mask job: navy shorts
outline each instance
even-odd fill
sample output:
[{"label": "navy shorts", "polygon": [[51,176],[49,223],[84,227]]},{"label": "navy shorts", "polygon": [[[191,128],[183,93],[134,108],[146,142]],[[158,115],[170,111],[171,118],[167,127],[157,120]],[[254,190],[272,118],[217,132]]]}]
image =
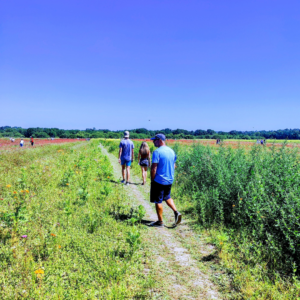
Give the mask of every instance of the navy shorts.
[{"label": "navy shorts", "polygon": [[171,198],[171,190],[172,184],[170,185],[162,185],[154,181],[151,182],[150,197],[150,202],[153,203],[161,203]]},{"label": "navy shorts", "polygon": [[148,159],[140,159],[140,166],[144,167],[148,167],[149,163]]}]

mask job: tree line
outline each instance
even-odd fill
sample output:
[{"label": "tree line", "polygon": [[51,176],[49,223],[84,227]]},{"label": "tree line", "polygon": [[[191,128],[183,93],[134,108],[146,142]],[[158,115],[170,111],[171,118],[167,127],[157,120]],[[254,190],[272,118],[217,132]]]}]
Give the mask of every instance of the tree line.
[{"label": "tree line", "polygon": [[265,130],[259,131],[241,131],[233,130],[228,132],[220,131],[215,131],[211,129],[204,130],[198,129],[194,131],[190,131],[182,129],[177,129],[173,130],[168,128],[160,130],[148,130],[144,128],[133,129],[133,130],[128,129],[113,131],[106,129],[87,128],[86,130],[67,130],[55,128],[29,128],[25,129],[20,127],[2,126],[0,129],[0,137],[12,137],[19,138],[23,137],[27,138],[31,136],[35,138],[47,138],[51,137],[68,138],[122,138],[124,130],[130,130],[130,138],[135,139],[143,139],[152,137],[157,133],[164,133],[168,139],[250,139],[283,139],[300,140],[300,129],[289,129],[266,131]]}]

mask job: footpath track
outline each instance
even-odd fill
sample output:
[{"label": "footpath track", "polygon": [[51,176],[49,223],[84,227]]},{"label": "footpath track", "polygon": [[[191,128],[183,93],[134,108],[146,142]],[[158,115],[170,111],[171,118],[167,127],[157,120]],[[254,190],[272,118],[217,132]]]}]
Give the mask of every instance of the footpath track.
[{"label": "footpath track", "polygon": [[[164,209],[164,220],[168,227],[162,228],[145,228],[144,241],[148,245],[152,260],[148,265],[146,270],[156,283],[154,289],[151,293],[151,299],[173,299],[177,300],[190,299],[223,299],[218,291],[216,286],[211,282],[209,273],[201,263],[201,257],[209,256],[213,250],[213,246],[209,245],[204,242],[198,247],[199,260],[194,259],[186,246],[195,238],[194,233],[184,221],[184,215],[182,224],[175,228],[171,226],[174,221],[174,216],[172,211],[165,204]],[[131,183],[128,187],[124,185],[124,191],[129,197],[132,204],[143,205],[146,211],[145,219],[152,221],[156,221],[157,217],[154,206],[149,201],[149,190],[150,188],[148,183],[144,186],[141,185],[141,178],[131,174]],[[100,146],[103,152],[110,160],[113,167],[115,179],[121,179],[121,168],[116,157],[108,152],[101,144]]]}]

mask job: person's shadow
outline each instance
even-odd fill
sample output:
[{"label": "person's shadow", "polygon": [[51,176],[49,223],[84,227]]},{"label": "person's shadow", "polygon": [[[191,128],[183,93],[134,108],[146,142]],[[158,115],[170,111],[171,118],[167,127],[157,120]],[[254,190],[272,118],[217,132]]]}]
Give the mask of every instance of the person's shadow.
[{"label": "person's shadow", "polygon": [[[100,179],[96,181],[102,181],[114,183],[114,184],[125,185],[125,183],[123,183],[120,181],[112,180]],[[132,182],[128,185],[143,185],[140,183],[132,183]]]},{"label": "person's shadow", "polygon": [[[142,221],[141,219],[141,224],[142,224],[148,227],[152,227],[149,225],[154,222],[152,221],[143,219]],[[172,229],[176,228],[176,225],[175,224],[171,226],[168,226],[164,225],[164,227],[168,229]],[[155,228],[154,226],[153,228]]]}]

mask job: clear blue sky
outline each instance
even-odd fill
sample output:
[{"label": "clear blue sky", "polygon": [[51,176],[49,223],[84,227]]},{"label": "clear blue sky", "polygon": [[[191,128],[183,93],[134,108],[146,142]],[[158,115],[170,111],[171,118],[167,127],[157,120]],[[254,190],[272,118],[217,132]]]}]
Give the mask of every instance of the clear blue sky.
[{"label": "clear blue sky", "polygon": [[118,1],[64,0],[10,0],[0,2],[0,126],[6,125],[28,127],[55,127],[67,129],[83,129],[93,127],[100,129],[130,129],[144,127],[148,129],[177,128],[192,130],[198,129],[231,130],[264,130],[300,127],[300,1],[254,0],[250,1],[230,0],[179,0]]}]

